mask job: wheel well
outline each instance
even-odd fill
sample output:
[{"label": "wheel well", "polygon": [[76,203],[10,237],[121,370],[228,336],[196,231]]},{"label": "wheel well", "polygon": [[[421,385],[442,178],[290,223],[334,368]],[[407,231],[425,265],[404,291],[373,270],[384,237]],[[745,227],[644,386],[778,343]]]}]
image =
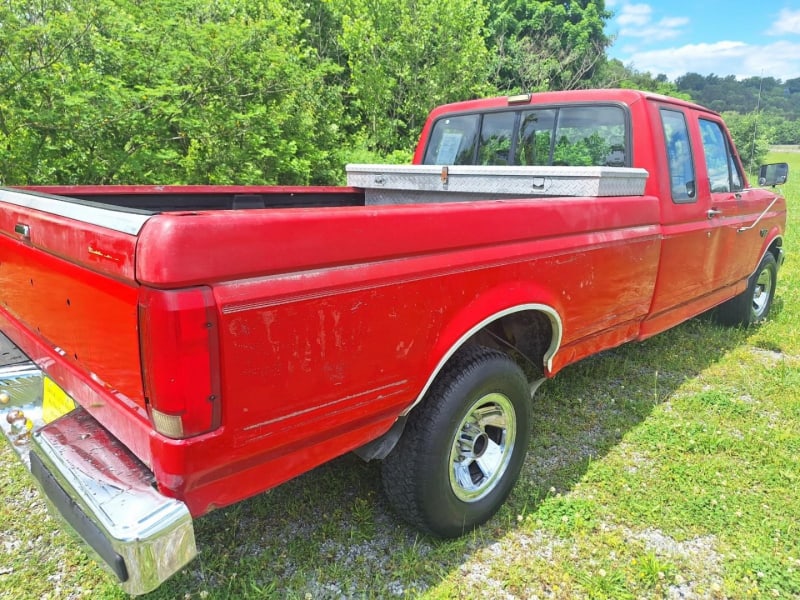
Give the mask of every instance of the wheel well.
[{"label": "wheel well", "polygon": [[[506,354],[519,365],[531,383],[543,379],[545,372],[545,362],[548,351],[555,351],[555,347],[560,341],[560,330],[554,331],[552,317],[543,311],[533,308],[504,315],[488,323],[476,331],[454,350],[458,353],[465,349],[476,346],[482,346],[496,349]],[[409,412],[423,398],[421,397],[403,413],[395,424],[387,433],[353,451],[364,460],[383,459],[389,454],[402,435]],[[445,362],[439,366],[443,368],[453,360],[452,354]],[[438,370],[436,378],[442,373]]]},{"label": "wheel well", "polygon": [[461,347],[482,346],[493,348],[505,353],[518,363],[531,381],[544,377],[544,366],[545,356],[552,343],[553,337],[553,327],[550,317],[538,310],[527,310],[506,315],[491,322],[471,336]]}]

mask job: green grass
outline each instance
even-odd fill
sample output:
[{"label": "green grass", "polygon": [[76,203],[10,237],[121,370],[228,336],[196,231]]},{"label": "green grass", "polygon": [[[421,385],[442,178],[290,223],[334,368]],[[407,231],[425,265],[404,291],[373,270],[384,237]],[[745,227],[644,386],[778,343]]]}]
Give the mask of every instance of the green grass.
[{"label": "green grass", "polygon": [[[796,251],[800,210],[791,212],[786,241],[788,260],[779,275],[778,293],[770,322],[751,330],[724,329],[701,317],[640,344],[630,344],[574,364],[542,387],[535,400],[535,436],[519,483],[501,512],[482,529],[457,541],[437,541],[421,535],[394,518],[380,492],[379,467],[348,455],[252,500],[212,513],[196,522],[201,556],[149,598],[331,598],[346,597],[495,598],[666,598],[684,594],[699,598],[800,598],[800,301],[800,268]],[[0,506],[0,598],[124,598],[112,582],[48,516],[25,471],[4,447],[0,452],[3,502]],[[800,208],[800,154],[780,154],[771,158],[792,162],[792,176],[784,191],[791,205]]]}]

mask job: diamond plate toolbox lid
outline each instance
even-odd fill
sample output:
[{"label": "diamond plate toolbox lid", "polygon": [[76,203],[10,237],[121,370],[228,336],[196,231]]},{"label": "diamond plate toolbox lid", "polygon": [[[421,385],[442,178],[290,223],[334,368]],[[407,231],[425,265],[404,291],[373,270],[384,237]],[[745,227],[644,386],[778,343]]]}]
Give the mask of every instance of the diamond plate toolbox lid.
[{"label": "diamond plate toolbox lid", "polygon": [[464,166],[348,164],[347,169],[347,186],[365,188],[366,204],[398,204],[542,197],[633,196],[643,195],[648,173],[645,169],[620,167],[526,166]]}]

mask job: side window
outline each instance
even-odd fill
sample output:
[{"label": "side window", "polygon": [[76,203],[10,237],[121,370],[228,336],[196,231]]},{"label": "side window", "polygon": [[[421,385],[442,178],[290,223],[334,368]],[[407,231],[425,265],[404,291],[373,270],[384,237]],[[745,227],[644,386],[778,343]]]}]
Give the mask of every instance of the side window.
[{"label": "side window", "polygon": [[516,148],[515,164],[524,165],[549,165],[552,139],[554,130],[557,111],[553,109],[523,111],[521,115],[518,138]]},{"label": "side window", "polygon": [[709,180],[712,193],[721,193],[739,191],[743,188],[743,179],[733,155],[725,134],[719,123],[705,119],[700,119],[699,121],[704,153],[707,167]]},{"label": "side window", "polygon": [[585,106],[581,107],[563,107],[558,110],[558,115],[552,161],[552,165],[585,166],[624,166],[626,162],[625,116],[622,108],[609,106]]},{"label": "side window", "polygon": [[467,165],[474,164],[475,149],[480,125],[480,114],[467,115],[442,118],[435,123],[431,131],[430,138],[423,161],[424,164],[446,165]]},{"label": "side window", "polygon": [[512,165],[511,147],[517,112],[503,112],[501,113],[488,113],[484,115],[481,131],[481,138],[478,159],[478,165]]},{"label": "side window", "polygon": [[670,175],[672,200],[677,203],[694,202],[696,195],[696,181],[687,125],[683,112],[661,108],[660,112],[666,147]]}]

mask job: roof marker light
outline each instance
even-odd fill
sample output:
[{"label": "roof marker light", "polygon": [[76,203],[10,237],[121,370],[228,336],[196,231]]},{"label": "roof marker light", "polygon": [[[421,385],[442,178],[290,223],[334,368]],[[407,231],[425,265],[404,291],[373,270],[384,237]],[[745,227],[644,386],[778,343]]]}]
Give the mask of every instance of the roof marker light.
[{"label": "roof marker light", "polygon": [[533,96],[529,93],[525,94],[521,94],[510,96],[508,98],[508,105],[517,104],[529,103],[532,97]]}]

